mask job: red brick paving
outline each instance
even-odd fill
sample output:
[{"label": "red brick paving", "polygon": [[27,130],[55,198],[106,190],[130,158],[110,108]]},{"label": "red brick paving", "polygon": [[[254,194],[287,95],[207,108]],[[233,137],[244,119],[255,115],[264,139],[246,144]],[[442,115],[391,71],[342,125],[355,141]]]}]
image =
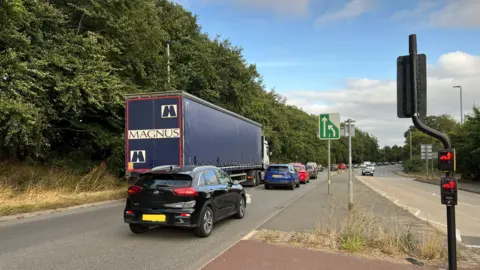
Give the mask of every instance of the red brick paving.
[{"label": "red brick paving", "polygon": [[290,247],[263,243],[251,240],[242,240],[224,253],[205,266],[202,270],[254,270],[258,269],[267,270],[289,270],[293,269],[298,270],[311,270],[315,269],[330,270],[342,270],[346,269],[350,270],[381,269],[395,270],[414,269],[422,269],[421,267],[405,264],[400,264],[377,260],[362,258],[335,253],[331,253],[300,248]]}]

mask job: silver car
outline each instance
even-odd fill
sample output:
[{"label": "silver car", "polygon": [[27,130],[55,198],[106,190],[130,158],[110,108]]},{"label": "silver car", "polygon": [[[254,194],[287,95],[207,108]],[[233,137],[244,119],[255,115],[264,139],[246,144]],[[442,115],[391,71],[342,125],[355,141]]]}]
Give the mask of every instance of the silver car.
[{"label": "silver car", "polygon": [[318,173],[316,169],[313,165],[306,165],[306,168],[309,174],[309,177],[312,179],[317,179],[317,175]]}]

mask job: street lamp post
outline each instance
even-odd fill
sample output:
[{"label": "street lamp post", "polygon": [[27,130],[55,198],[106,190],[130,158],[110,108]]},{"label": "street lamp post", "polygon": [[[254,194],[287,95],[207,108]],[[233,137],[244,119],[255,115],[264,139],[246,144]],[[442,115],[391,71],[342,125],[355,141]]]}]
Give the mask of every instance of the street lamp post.
[{"label": "street lamp post", "polygon": [[462,95],[462,86],[458,85],[452,87],[455,88],[459,88],[460,90],[460,110],[461,116],[460,121],[462,125],[463,123],[463,103],[462,98],[463,100]]},{"label": "street lamp post", "polygon": [[348,207],[350,211],[353,207],[353,189],[352,170],[352,142],[352,132],[351,128],[353,128],[353,123],[355,123],[355,121],[349,118],[346,122],[345,130],[348,130],[349,151],[349,175],[348,190],[349,200]]}]

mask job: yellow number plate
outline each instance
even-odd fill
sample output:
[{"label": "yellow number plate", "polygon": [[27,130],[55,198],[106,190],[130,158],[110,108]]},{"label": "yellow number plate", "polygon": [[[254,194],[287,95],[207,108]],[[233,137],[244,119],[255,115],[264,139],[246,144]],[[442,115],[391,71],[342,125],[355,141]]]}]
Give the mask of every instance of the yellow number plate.
[{"label": "yellow number plate", "polygon": [[280,175],[272,175],[272,177],[277,178],[283,177]]},{"label": "yellow number plate", "polygon": [[163,222],[167,221],[166,220],[166,216],[165,215],[157,214],[145,214],[142,216],[142,220],[145,221]]}]

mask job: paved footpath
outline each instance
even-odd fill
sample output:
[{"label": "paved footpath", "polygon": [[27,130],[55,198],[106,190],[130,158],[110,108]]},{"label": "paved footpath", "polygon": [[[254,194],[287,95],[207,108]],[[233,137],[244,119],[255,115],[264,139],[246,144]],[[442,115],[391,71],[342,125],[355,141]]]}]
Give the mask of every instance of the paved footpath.
[{"label": "paved footpath", "polygon": [[[407,262],[403,263],[396,263],[380,260],[368,259],[363,257],[349,256],[343,254],[270,244],[252,240],[242,240],[205,266],[203,270],[227,269],[232,270],[243,269],[247,270],[262,269],[333,269],[337,270],[350,269],[360,270],[365,269],[420,269],[420,267]],[[327,194],[328,186],[327,182],[321,184],[304,195],[298,200],[258,228],[259,230],[264,229],[274,230],[304,232],[312,231],[319,222],[333,221],[338,224],[348,212],[348,173],[344,173],[333,178],[331,186],[331,197]],[[408,223],[412,226],[426,226],[407,211],[402,209],[366,186],[354,178],[354,200],[357,205],[371,210],[376,216],[385,218],[387,223],[389,218],[396,217],[390,222],[401,223]],[[440,269],[436,267],[422,267],[422,269]]]},{"label": "paved footpath", "polygon": [[422,269],[414,265],[396,264],[384,261],[361,258],[334,253],[323,252],[305,249],[263,243],[251,240],[242,240],[202,269],[205,270],[254,270],[258,269],[267,270],[312,270],[316,269],[329,270],[356,270],[373,269],[377,270],[382,269],[394,270],[415,269]]}]

